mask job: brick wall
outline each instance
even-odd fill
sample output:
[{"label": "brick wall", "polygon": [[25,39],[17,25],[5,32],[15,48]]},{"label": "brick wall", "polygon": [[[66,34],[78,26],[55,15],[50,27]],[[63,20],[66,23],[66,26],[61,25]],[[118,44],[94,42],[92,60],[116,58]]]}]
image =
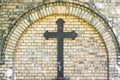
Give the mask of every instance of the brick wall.
[{"label": "brick wall", "polygon": [[103,42],[100,36],[96,30],[90,25],[86,22],[76,17],[70,16],[63,16],[57,15],[59,16],[54,16],[46,17],[43,19],[41,19],[31,25],[24,33],[19,41],[19,45],[18,46],[16,54],[15,52],[14,69],[15,73],[17,77],[17,79],[29,80],[42,79],[47,80],[51,80],[57,77],[57,41],[56,39],[52,39],[46,40],[43,35],[47,29],[50,32],[57,32],[57,28],[56,21],[59,17],[63,19],[65,21],[64,30],[66,32],[70,32],[73,30],[77,33],[78,37],[74,40],[65,39],[64,42],[64,76],[66,77],[68,77],[72,80],[79,79],[98,79],[100,80],[107,79],[108,72],[107,71],[108,68],[107,63],[108,65],[107,58],[107,53]]},{"label": "brick wall", "polygon": [[[45,29],[48,29],[50,31],[56,31],[56,23],[54,23],[59,16],[58,16],[50,16],[35,22],[25,31],[21,38],[17,47],[17,52],[18,54],[15,53],[15,61],[12,59],[13,55],[14,54],[6,53],[5,62],[7,62],[3,65],[0,65],[0,72],[1,70],[0,77],[1,75],[2,79],[5,79],[4,73],[9,67],[14,65],[13,62],[17,63],[16,64],[14,69],[16,74],[17,78],[22,79],[23,76],[26,76],[23,80],[28,78],[32,75],[27,75],[30,73],[32,74],[33,72],[32,78],[37,79],[37,78],[41,78],[44,75],[38,74],[38,72],[39,68],[34,65],[35,64],[30,62],[31,63],[27,64],[32,66],[31,71],[32,72],[28,72],[29,68],[25,65],[24,59],[28,59],[27,58],[23,58],[26,57],[28,54],[28,58],[33,59],[33,61],[34,63],[34,59],[31,57],[37,57],[35,61],[37,62],[38,66],[42,63],[38,63],[38,62],[43,61],[39,59],[40,56],[48,56],[47,52],[53,52],[46,46],[50,46],[53,45],[55,49],[56,44],[53,42],[57,40],[52,40],[52,39],[48,41],[45,40],[45,41],[40,37],[44,37],[41,35],[44,33]],[[93,28],[87,23],[75,17],[71,18],[72,17],[67,15],[65,16],[60,16],[61,17],[65,19],[68,23],[65,23],[65,31],[70,31],[75,29],[75,31],[79,33],[79,35],[83,34],[83,36],[79,36],[79,40],[77,37],[77,41],[76,40],[72,42],[78,43],[84,40],[84,43],[86,44],[81,43],[82,47],[83,45],[83,51],[81,51],[82,49],[81,47],[76,48],[75,46],[71,47],[71,45],[78,45],[73,43],[71,42],[73,41],[65,39],[65,51],[66,53],[72,51],[74,54],[75,50],[81,49],[80,50],[80,52],[88,51],[85,53],[87,53],[90,51],[94,51],[90,53],[98,52],[97,51],[97,46],[101,46],[99,50],[101,52],[102,50],[104,54],[101,54],[101,56],[108,53],[107,52],[105,50],[105,44],[104,44],[102,39],[95,29]],[[16,18],[17,18],[25,11],[26,11],[32,7],[34,7],[39,4],[42,4],[40,0],[24,0],[26,1],[18,0],[1,0],[0,5],[0,27],[1,31],[5,30],[4,35],[5,37],[8,32],[10,27],[10,26]],[[114,32],[116,37],[118,41],[120,41],[119,34],[120,31],[119,26],[119,1],[101,0],[93,0],[95,1],[89,0],[85,0],[81,2],[83,2],[88,4],[94,8],[96,10],[94,11],[99,11],[103,17],[107,20],[110,25],[110,26]],[[83,56],[84,53],[75,53],[76,56],[74,56],[77,60],[73,59],[66,59],[66,64],[68,64],[67,61],[69,62],[70,66],[67,66],[70,68],[65,68],[71,71],[69,73],[65,72],[65,74],[66,76],[71,75],[73,80],[79,75],[78,72],[74,72],[72,71],[75,70],[79,70],[76,68],[83,65],[81,63],[80,65],[76,63],[74,67],[75,69],[72,69],[71,64],[80,60],[78,57],[77,56],[82,55],[83,57],[81,59],[81,60],[88,59],[84,64],[84,67],[89,66],[87,65],[91,66],[90,64],[91,59],[89,59],[91,57],[96,59],[96,56],[98,56],[100,60],[101,57],[99,55],[93,56],[93,54],[90,55],[86,54]],[[109,49],[109,53],[111,51],[111,57],[109,57],[110,66],[109,70],[110,75],[110,79],[120,79],[117,77],[119,77],[118,73],[119,67],[120,66],[116,65],[116,57],[115,59],[116,54],[114,49],[114,45],[113,44],[108,42],[110,39],[106,39],[107,44],[106,45],[110,45],[107,47],[113,46],[112,51]],[[80,72],[81,73],[86,75],[82,75],[78,76],[86,80],[86,76],[92,79],[93,78],[94,80],[97,75],[98,77],[97,73],[95,76],[94,71],[93,72],[90,76],[89,71],[87,75],[87,69],[83,69],[85,70]],[[43,45],[43,42],[47,44],[43,46],[47,49],[47,51],[45,50],[42,51],[46,53],[46,55],[42,55],[38,56],[38,53],[36,51],[36,49],[40,48],[37,46]],[[32,48],[36,48],[33,52],[35,51],[35,53],[30,52],[30,54],[36,55],[34,56],[30,56],[29,53],[29,49],[27,46],[29,45],[34,47]],[[33,35],[39,33],[39,31],[31,30],[29,29],[39,28],[41,31],[40,35],[36,35],[39,37],[36,37]],[[102,74],[103,68],[100,73],[98,71],[99,77],[97,79],[103,78],[107,76],[107,73],[104,77]],[[56,77],[56,71],[53,71],[54,75],[48,74],[52,80],[55,74]],[[91,49],[91,48],[88,48],[88,50],[84,50],[86,46],[87,47],[92,45],[97,45],[94,47],[92,46],[92,50]],[[24,69],[27,68],[26,74],[21,75]],[[105,62],[107,58],[107,55],[103,57],[103,62]],[[62,13],[60,12],[59,12],[58,8],[57,8],[53,10],[56,10],[55,13]],[[55,63],[56,58],[53,58],[53,62],[54,66],[56,66]],[[66,1],[78,3],[78,1],[76,1],[68,0]],[[45,28],[40,28],[38,27],[42,24],[43,24]],[[68,58],[70,57],[70,54],[66,54],[65,57]],[[99,63],[93,63],[93,66],[96,66]],[[44,69],[47,70],[51,70],[46,66]],[[4,38],[2,35],[1,40],[1,41],[5,39]],[[25,50],[26,55],[22,55]],[[32,38],[29,37],[27,36],[31,34]],[[17,67],[19,64],[22,64],[21,66]],[[75,74],[74,75],[70,74],[73,72]],[[37,40],[35,41],[34,42],[34,37]],[[27,42],[25,43],[24,44],[24,39]],[[104,64],[106,63],[103,63],[104,66],[101,67],[105,67],[105,65]],[[89,68],[92,71],[96,69],[91,69]],[[17,73],[21,70],[20,74]],[[54,2],[54,0],[50,0],[52,2]],[[87,39],[91,40],[87,42]],[[74,48],[73,52],[71,48]],[[43,21],[47,19],[48,21]],[[74,28],[73,26],[78,26]],[[55,52],[56,52],[56,50],[52,50]],[[19,63],[19,58],[21,62]],[[40,70],[42,70],[43,69],[41,67]],[[39,76],[40,77],[35,77],[35,76]],[[64,7],[62,10],[64,11]],[[72,60],[72,62],[71,63],[70,60]],[[53,66],[52,69],[53,70],[54,70]],[[46,3],[50,1],[45,1],[47,2]],[[72,24],[70,23],[75,22]],[[87,56],[88,58],[84,57]],[[88,65],[85,64],[89,63]],[[72,13],[72,12],[73,11],[69,12]],[[50,19],[51,22],[49,22]],[[85,24],[86,28],[84,26]],[[83,31],[80,30],[84,29],[83,30]],[[18,32],[20,32],[19,29]],[[26,40],[27,38],[28,40],[28,41]],[[97,43],[98,41],[99,43],[99,44]],[[37,44],[40,43],[41,43],[42,44]],[[69,47],[67,46],[68,44],[69,46]],[[56,54],[53,55],[56,56]],[[46,60],[47,57],[45,57]],[[100,62],[100,61],[101,60],[97,61]],[[79,29],[77,28],[80,27]],[[50,63],[45,63],[48,64]],[[92,35],[92,39],[91,37]],[[40,38],[40,42],[39,41]],[[23,39],[23,43],[22,41]]]}]

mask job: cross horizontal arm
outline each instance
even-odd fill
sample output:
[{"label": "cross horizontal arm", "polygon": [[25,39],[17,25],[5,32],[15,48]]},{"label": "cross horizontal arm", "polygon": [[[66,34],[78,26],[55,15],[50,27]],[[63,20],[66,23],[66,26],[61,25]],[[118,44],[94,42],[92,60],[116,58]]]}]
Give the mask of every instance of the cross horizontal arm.
[{"label": "cross horizontal arm", "polygon": [[77,33],[74,31],[70,32],[64,32],[64,38],[72,38],[73,40],[77,37]]},{"label": "cross horizontal arm", "polygon": [[44,34],[44,37],[48,40],[50,38],[57,38],[57,32],[50,32],[46,31]]}]

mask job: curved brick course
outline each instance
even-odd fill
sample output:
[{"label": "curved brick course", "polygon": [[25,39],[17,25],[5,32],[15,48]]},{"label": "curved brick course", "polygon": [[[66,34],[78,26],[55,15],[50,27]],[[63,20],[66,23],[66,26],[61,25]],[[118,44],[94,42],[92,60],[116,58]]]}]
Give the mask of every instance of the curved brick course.
[{"label": "curved brick course", "polygon": [[[119,53],[118,45],[113,32],[112,31],[109,26],[104,19],[95,12],[87,7],[81,4],[70,3],[68,2],[59,3],[55,2],[56,3],[51,3],[40,5],[39,5],[36,7],[25,12],[25,14],[23,15],[17,20],[15,22],[12,26],[13,27],[8,35],[7,39],[6,46],[5,54],[9,56],[10,60],[12,59],[13,55],[15,52],[17,44],[22,34],[31,24],[39,19],[43,18],[50,15],[60,15],[58,14],[65,15],[70,15],[75,16],[79,18],[84,20],[93,26],[99,33],[103,39],[104,43],[105,43],[108,54],[109,61],[109,65],[113,65],[112,61],[115,60],[115,59]],[[108,73],[112,74],[113,72],[111,71]],[[11,64],[12,66],[12,61]],[[10,53],[10,57],[9,55]],[[10,47],[11,46],[13,47]]]}]

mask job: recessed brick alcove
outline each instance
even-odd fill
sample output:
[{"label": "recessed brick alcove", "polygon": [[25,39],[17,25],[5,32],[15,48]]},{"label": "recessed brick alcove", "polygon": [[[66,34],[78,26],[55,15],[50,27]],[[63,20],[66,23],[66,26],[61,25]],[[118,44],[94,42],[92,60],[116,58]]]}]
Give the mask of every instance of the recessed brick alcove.
[{"label": "recessed brick alcove", "polygon": [[24,78],[25,79],[38,79],[51,80],[57,77],[57,40],[55,39],[46,40],[43,36],[44,32],[47,30],[50,32],[57,32],[57,26],[55,21],[59,18],[61,18],[65,21],[64,28],[64,32],[69,32],[73,30],[76,31],[77,35],[78,35],[75,40],[64,39],[64,76],[67,77],[68,77],[73,80],[77,79],[107,79],[108,73],[108,66],[105,64],[108,64],[107,59],[107,53],[104,42],[96,30],[89,24],[85,21],[81,19],[76,18],[78,17],[63,15],[65,16],[57,15],[55,16],[50,16],[46,17],[43,19],[38,20],[35,22],[30,26],[25,31],[22,35],[20,40],[18,42],[17,49],[16,47],[16,52],[14,58],[14,67],[15,75],[16,73],[18,79]]},{"label": "recessed brick alcove", "polygon": [[[5,65],[2,65],[2,67],[6,67],[6,69],[2,71],[4,72],[7,68],[12,66],[14,70],[14,75],[19,79],[36,79],[40,78],[44,80],[48,79],[52,79],[57,76],[56,75],[56,52],[56,40],[52,39],[50,41],[46,41],[43,36],[43,33],[47,30],[56,32],[56,25],[55,21],[59,18],[63,18],[65,21],[65,25],[64,31],[68,31],[75,30],[78,34],[79,35],[76,40],[73,41],[65,39],[65,58],[64,57],[66,67],[65,70],[65,75],[70,78],[74,80],[75,79],[99,79],[104,80],[102,79],[108,80],[106,79],[112,80],[112,75],[116,73],[118,73],[117,72],[114,65],[117,65],[117,61],[116,57],[118,57],[119,52],[117,42],[111,29],[104,19],[97,13],[93,10],[82,4],[79,4],[67,2],[55,2],[53,3],[48,3],[41,5],[39,5],[27,11],[25,11],[25,13],[15,20],[13,24],[12,23],[12,28],[7,38],[5,50]],[[39,69],[35,66],[39,66],[42,64],[42,56],[46,56],[47,57],[48,55],[53,57],[49,64],[47,60],[45,65],[50,64],[52,67],[48,68],[48,66],[44,67],[43,69],[48,71],[48,74],[49,72],[49,77],[47,77],[38,71],[43,70],[39,67]],[[35,61],[33,60],[37,59],[35,60],[37,65],[32,64],[31,60]],[[77,71],[81,71],[79,70],[83,68],[84,72],[75,72]],[[92,71],[94,72],[87,72],[87,69]],[[46,53],[45,55],[39,53],[41,52]],[[32,59],[28,60],[28,58],[32,58],[33,57],[34,59]],[[38,53],[34,50],[38,49]],[[51,54],[46,54],[49,53],[53,53],[53,55]],[[55,49],[53,50],[49,49],[51,48]],[[34,68],[30,68],[31,65]],[[68,66],[67,65],[67,64],[72,64]],[[52,73],[50,72],[49,71],[54,71]],[[29,51],[29,50],[33,50],[34,51]],[[68,54],[73,53],[70,55]],[[26,70],[22,70],[25,69],[26,67]],[[99,52],[100,54],[97,53]],[[27,61],[25,62],[26,59]],[[92,65],[89,64],[94,64]],[[98,70],[96,71],[93,70]]]}]

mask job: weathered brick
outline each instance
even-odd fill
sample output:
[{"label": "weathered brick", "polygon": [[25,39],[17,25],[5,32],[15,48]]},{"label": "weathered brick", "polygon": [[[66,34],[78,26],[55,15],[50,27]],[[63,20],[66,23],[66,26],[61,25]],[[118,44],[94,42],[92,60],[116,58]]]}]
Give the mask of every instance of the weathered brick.
[{"label": "weathered brick", "polygon": [[[38,45],[37,43],[39,42],[40,43],[44,42],[44,39],[43,38],[41,38],[41,40],[40,40],[40,37],[44,37],[42,35],[36,35],[36,37],[35,36],[31,36],[31,38],[29,36],[27,36],[27,34],[38,34],[38,33],[41,33],[42,30],[42,34],[45,32],[45,30],[49,30],[50,32],[51,30],[55,30],[55,27],[58,27],[56,26],[52,28],[52,25],[56,25],[56,24],[54,24],[55,23],[54,21],[53,22],[50,20],[51,23],[52,24],[51,26],[49,24],[44,25],[44,22],[41,22],[38,24],[38,22],[36,22],[27,30],[27,32],[26,32],[27,34],[24,34],[23,36],[26,35],[26,36],[25,36],[26,38],[23,37],[23,38],[20,39],[29,39],[29,40],[25,40],[25,42],[21,42],[22,44],[18,45],[21,46],[21,48],[19,47],[19,49],[21,49],[21,50],[18,50],[22,52],[23,51],[23,52],[26,51],[27,54],[27,50],[29,50],[27,49],[28,47],[27,46],[29,46],[30,49],[32,50],[33,49],[34,51],[38,49],[35,49],[36,44]],[[39,64],[44,64],[45,63],[46,64],[46,67],[44,66],[43,70],[46,71],[46,70],[49,71],[49,68],[50,68],[50,70],[53,69],[54,67],[51,66],[51,67],[49,67],[49,68],[47,67],[48,62],[46,62],[47,58],[49,58],[50,56],[52,57],[53,56],[54,58],[50,59],[50,60],[54,60],[53,62],[50,62],[50,64],[56,64],[56,59],[55,59],[56,57],[55,53],[54,55],[47,54],[47,52],[49,52],[53,46],[53,48],[56,47],[56,43],[53,42],[51,42],[51,40],[50,41],[48,40],[48,41],[46,40],[45,41],[47,41],[47,42],[44,43],[44,45],[43,45],[44,47],[42,48],[42,47],[39,48],[43,49],[43,51],[42,52],[46,54],[44,55],[43,56],[47,56],[42,58],[42,55],[40,56],[40,53],[39,56],[37,57],[38,59],[37,61],[39,61]],[[69,21],[71,19],[71,22],[73,19],[74,23],[71,23],[71,25],[74,24],[74,25],[78,25],[79,27],[75,27],[75,28],[78,28],[76,29],[77,30],[79,31],[81,29],[80,27],[82,27],[84,30],[87,30],[86,33],[84,33],[84,37],[83,37],[83,40],[86,40],[84,38],[86,38],[86,37],[90,37],[90,36],[99,35],[94,30],[93,28],[91,28],[91,26],[88,25],[86,22],[84,22],[81,20],[82,22],[78,22],[79,20],[75,20],[75,19],[78,19],[74,17],[71,18],[71,16],[66,18],[65,17],[63,17],[66,20],[66,22]],[[73,50],[71,49],[72,46],[76,46],[74,45],[75,42],[73,43],[72,41],[66,40],[66,43],[64,47],[65,47],[65,53],[64,54],[66,54],[65,56],[66,57],[66,56],[69,56],[69,55],[67,55],[68,51],[70,55],[70,52],[77,54],[74,57],[77,57],[77,55],[78,53],[76,53],[74,51],[76,51],[77,48],[80,48],[82,50],[81,47],[74,47],[74,49]],[[74,58],[72,59],[72,58],[68,57],[68,59],[65,59],[64,63],[65,63],[65,66],[67,66],[68,64],[71,64],[71,59],[74,62]],[[65,67],[65,72],[67,72],[67,73],[65,73],[65,75],[71,74],[71,71],[68,72],[68,69],[70,69],[70,70],[75,70],[75,69],[69,66],[69,68],[68,67]],[[74,28],[73,26],[71,28],[69,28],[69,23],[68,23],[65,25],[65,27],[67,31],[71,31],[73,27]],[[26,67],[28,69],[33,70],[33,71],[29,72],[37,76],[37,75],[40,75],[37,73],[37,74],[34,71],[32,67],[31,68],[28,68]],[[89,65],[90,63],[86,61],[87,64],[84,63],[84,67],[86,65],[86,66]],[[26,76],[24,76],[25,79],[29,78],[32,79],[32,77],[26,77],[27,76],[27,74],[25,74]],[[33,39],[36,39],[34,43],[34,45],[30,45],[33,44],[33,42],[31,42],[31,39],[33,41]],[[88,61],[92,59],[89,58],[90,56],[86,55],[86,58],[88,58]],[[53,19],[54,17],[47,17],[48,21],[49,21],[49,19]],[[53,77],[54,75],[53,74],[48,74],[48,76]],[[41,28],[41,27],[38,27],[43,24],[44,26],[43,26],[44,29]],[[77,75],[76,76],[81,76],[79,75],[79,72],[76,72]],[[77,59],[77,61],[79,61],[79,57],[78,58],[75,58],[75,61],[76,61],[76,59]],[[19,63],[17,60],[15,62],[17,66],[17,63]],[[52,52],[56,52],[56,50],[52,50]],[[90,70],[92,70],[93,71],[94,67],[91,68]],[[49,49],[49,47],[48,46],[50,45],[52,47]],[[21,77],[17,76],[19,80]],[[97,36],[98,37],[98,40],[101,40],[101,39],[99,39],[99,36]],[[42,59],[46,61],[43,61],[43,63],[41,63],[42,62]],[[60,17],[60,16],[56,16],[56,18]],[[23,62],[20,62],[22,66]],[[71,77],[71,78],[76,79],[74,77]],[[34,30],[39,30],[39,31],[34,31]],[[39,59],[39,57],[41,57],[42,59]],[[30,61],[33,61],[33,60],[31,60],[28,58]],[[56,73],[56,69],[54,74],[56,75],[55,73]],[[39,76],[39,78],[42,77],[42,75],[41,76]],[[84,27],[81,26],[81,25],[84,25]],[[90,45],[90,43],[87,44],[87,45]],[[97,44],[97,43],[93,43],[93,44]],[[16,72],[20,72],[16,70]],[[87,71],[83,73],[87,73]],[[39,25],[39,26],[36,26],[36,25]],[[86,27],[89,27],[86,29]],[[104,48],[101,48],[101,49],[104,49]],[[18,56],[21,56],[22,54]],[[78,64],[75,64],[77,66]],[[97,76],[97,75],[94,75],[94,76]],[[101,75],[101,78],[103,75]],[[32,32],[31,30],[33,30]],[[39,38],[37,39],[37,37]],[[79,41],[78,39],[77,41]],[[45,49],[47,49],[47,51]],[[71,51],[69,51],[71,49]],[[103,53],[105,52],[103,51]],[[23,59],[21,61],[25,59]],[[105,58],[104,60],[106,60]],[[90,76],[90,74],[88,74]],[[31,28],[34,28],[34,29]],[[99,74],[100,77],[100,74]],[[48,26],[50,26],[48,27]],[[66,26],[68,26],[66,27]],[[87,32],[89,32],[87,33]],[[90,33],[88,34],[88,33]],[[92,34],[90,35],[90,34]],[[101,43],[101,41],[100,42]],[[36,47],[36,48],[38,48]],[[26,49],[24,50],[24,49]],[[93,51],[93,52],[95,52]],[[26,54],[26,55],[28,55]],[[38,56],[36,55],[36,56]],[[81,55],[81,56],[83,56]],[[20,58],[22,58],[20,57]],[[31,57],[31,58],[33,58]],[[96,59],[96,60],[98,60]],[[68,61],[66,62],[66,61]],[[30,62],[30,63],[32,63]],[[78,68],[80,68],[78,67]],[[73,18],[74,18],[74,19]],[[43,19],[44,20],[44,19]],[[31,29],[31,30],[30,30]],[[57,31],[57,30],[56,30]],[[39,37],[38,36],[39,36]],[[96,36],[95,36],[96,37]],[[33,38],[32,37],[33,37]],[[22,40],[23,41],[23,40]],[[85,43],[84,43],[85,44]],[[41,44],[40,44],[41,45]],[[69,45],[69,46],[68,46]],[[23,46],[24,46],[24,47]],[[67,48],[68,47],[68,48]],[[44,48],[44,49],[43,48]],[[94,48],[93,49],[94,49]],[[44,51],[45,50],[45,51]],[[34,52],[33,53],[34,53]],[[24,55],[25,55],[25,54]],[[102,55],[102,54],[101,54]],[[26,57],[25,57],[26,58]],[[94,57],[95,58],[95,57]],[[54,59],[55,59],[55,60]],[[20,60],[19,60],[20,61]],[[40,61],[39,60],[40,60]],[[70,60],[70,61],[69,60]],[[69,62],[69,63],[68,62]],[[47,63],[47,64],[46,63]],[[95,64],[94,64],[95,65]],[[16,67],[17,68],[17,67]],[[76,68],[77,68],[77,67]],[[92,68],[93,68],[93,69]],[[83,69],[82,69],[83,70]],[[99,73],[99,72],[98,73]],[[29,75],[29,74],[28,74]],[[31,75],[32,76],[32,75]],[[92,75],[91,75],[92,76]]]},{"label": "weathered brick", "polygon": [[[8,45],[6,48],[6,61],[5,67],[4,65],[0,65],[0,71],[3,75],[7,69],[11,66],[13,66],[11,60],[12,62],[12,56],[15,55],[15,59],[14,62],[16,67],[14,67],[15,71],[17,75],[17,79],[26,79],[31,80],[40,79],[47,80],[52,79],[56,76],[57,76],[56,66],[57,62],[57,43],[56,39],[45,40],[43,33],[47,30],[51,32],[56,32],[57,30],[57,26],[55,22],[58,18],[63,18],[66,22],[64,26],[64,32],[71,32],[69,31],[74,30],[76,31],[78,35],[76,39],[75,40],[65,39],[64,49],[65,65],[65,76],[72,76],[69,78],[73,80],[86,79],[91,79],[102,80],[106,78],[103,76],[107,76],[107,71],[106,67],[107,63],[101,63],[107,61],[107,55],[108,57],[110,62],[109,63],[110,70],[109,71],[110,75],[110,80],[117,80],[119,79],[118,72],[119,69],[115,68],[116,64],[115,65],[115,60],[113,62],[112,59],[117,59],[116,58],[116,52],[115,45],[113,42],[113,36],[111,39],[111,30],[109,34],[108,32],[109,32],[104,24],[104,22],[98,17],[93,13],[90,12],[92,11],[87,12],[86,13],[87,9],[73,7],[71,3],[70,7],[68,2],[66,7],[61,2],[60,5],[56,6],[57,7],[51,5],[50,7],[42,6],[44,7],[40,8],[32,14],[30,13],[29,17],[30,21],[23,14],[24,18],[21,18],[15,26],[11,33],[13,32],[12,36],[9,36],[11,40],[7,43]],[[0,9],[1,7],[0,14],[2,16],[0,19],[0,24],[1,29],[7,29],[9,25],[7,25],[13,21],[8,19],[13,18],[14,18],[20,14],[21,14],[26,10],[28,5],[30,5],[34,6],[37,4],[42,4],[37,2],[43,2],[43,0],[27,0],[23,1],[9,0],[2,0],[0,4]],[[103,0],[93,0],[95,1],[83,0],[76,1],[72,0],[65,0],[67,1],[75,3],[84,2],[94,7],[96,12],[99,13],[99,12],[103,14],[108,20],[108,24],[110,20],[112,22],[111,27],[112,30],[114,27],[115,36],[119,38],[119,33],[120,31],[118,27],[119,25],[119,7],[117,1]],[[17,51],[18,52],[14,53],[15,52],[12,48],[16,46]],[[16,45],[16,41],[17,43],[19,37],[21,37],[17,46]],[[0,74],[3,77],[2,80],[6,80],[4,76]],[[98,6],[94,5],[97,1]],[[53,2],[56,0],[52,0],[49,2]],[[105,9],[101,9],[103,5]],[[44,19],[37,20],[40,18],[43,18],[44,17]],[[57,14],[64,14],[64,15],[60,16],[60,15]],[[45,2],[48,4],[49,0]],[[28,16],[28,13],[24,14]],[[75,17],[74,16],[79,16],[77,18]],[[25,28],[29,27],[27,30]],[[25,32],[22,34],[23,30]],[[106,43],[103,43],[103,39],[104,41]],[[30,56],[32,54],[33,58]],[[49,65],[52,64],[50,68]],[[73,16],[69,16],[70,15],[75,15]],[[42,72],[38,72],[36,71],[41,71]],[[58,15],[54,15],[52,14],[56,14]],[[106,52],[108,49],[108,53]],[[45,64],[42,66],[40,65]],[[23,68],[24,66],[25,70]],[[31,24],[32,26],[29,25]],[[14,28],[17,27],[16,29]],[[15,30],[16,32],[13,31]],[[24,61],[27,60],[29,61]],[[51,71],[53,72],[48,72]]]}]

